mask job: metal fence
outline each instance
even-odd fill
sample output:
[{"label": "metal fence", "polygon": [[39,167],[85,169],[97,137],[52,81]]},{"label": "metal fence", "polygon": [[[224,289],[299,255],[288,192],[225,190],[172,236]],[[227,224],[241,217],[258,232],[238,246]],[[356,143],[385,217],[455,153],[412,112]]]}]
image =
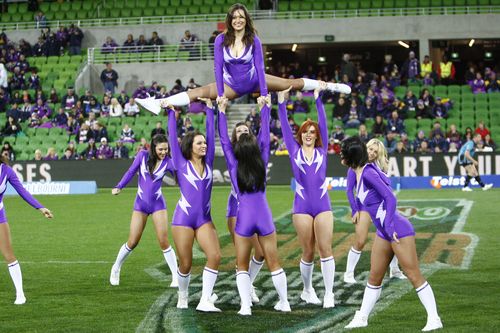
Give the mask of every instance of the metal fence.
[{"label": "metal fence", "polygon": [[[370,9],[358,9],[315,11],[251,11],[252,18],[256,20],[273,19],[302,19],[335,18],[370,17],[394,16],[448,15],[493,14],[500,14],[500,6],[456,6],[452,7],[434,7],[412,8],[392,8]],[[189,23],[196,22],[220,22],[225,20],[226,13],[216,14],[180,15],[168,16],[136,17],[114,18],[103,18],[75,20],[54,20],[47,23],[48,25],[53,27],[75,25],[82,28],[132,25],[155,24]],[[0,24],[0,30],[18,30],[35,29],[39,28],[38,24],[34,22],[20,22],[4,23]]]},{"label": "metal fence", "polygon": [[128,47],[112,47],[88,48],[88,64],[102,64],[107,62],[120,63],[145,62],[163,62],[186,61],[209,60],[213,60],[213,52],[212,45],[199,41],[191,43],[185,43],[177,45],[170,45],[152,46],[148,45]]}]

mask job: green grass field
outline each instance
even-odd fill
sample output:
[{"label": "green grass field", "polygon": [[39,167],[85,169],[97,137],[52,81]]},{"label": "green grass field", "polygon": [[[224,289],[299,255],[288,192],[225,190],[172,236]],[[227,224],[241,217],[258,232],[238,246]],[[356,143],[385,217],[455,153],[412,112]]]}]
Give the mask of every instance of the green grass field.
[{"label": "green grass field", "polygon": [[[243,318],[237,315],[239,304],[234,275],[234,251],[226,229],[225,214],[228,187],[215,187],[213,193],[212,215],[220,236],[223,260],[215,290],[219,297],[217,305],[224,311],[220,314],[203,314],[195,311],[201,288],[200,271],[204,264],[203,254],[196,250],[190,292],[190,309],[182,311],[176,309],[176,290],[169,288],[170,276],[151,225],[147,226],[141,242],[123,266],[120,286],[112,287],[108,281],[111,266],[121,245],[126,241],[135,189],[127,189],[115,198],[105,189],[95,195],[38,197],[54,213],[55,219],[48,221],[18,198],[9,197],[4,200],[12,233],[15,253],[22,266],[27,305],[13,306],[15,292],[6,267],[0,269],[0,332],[275,332],[338,332],[349,321],[360,304],[369,266],[369,243],[358,265],[356,274],[359,284],[346,286],[341,279],[345,266],[347,252],[351,245],[353,228],[347,218],[349,213],[344,192],[336,191],[330,193],[336,218],[333,246],[337,270],[335,286],[336,307],[332,309],[303,305],[298,299],[302,288],[298,266],[300,251],[289,216],[293,195],[288,187],[272,187],[267,190],[278,232],[280,257],[287,274],[292,312],[288,314],[278,313],[271,309],[277,299],[267,268],[263,269],[255,282],[262,303],[253,307],[253,316]],[[498,253],[498,201],[500,190],[488,192],[477,191],[467,194],[457,190],[403,191],[398,194],[400,211],[409,216],[417,231],[417,246],[423,270],[434,290],[446,332],[500,332],[499,284],[500,260]],[[388,280],[365,332],[415,332],[425,326],[425,312],[409,282]],[[171,217],[179,192],[174,187],[164,190]],[[324,294],[318,258],[316,258],[314,281],[319,298]]]}]

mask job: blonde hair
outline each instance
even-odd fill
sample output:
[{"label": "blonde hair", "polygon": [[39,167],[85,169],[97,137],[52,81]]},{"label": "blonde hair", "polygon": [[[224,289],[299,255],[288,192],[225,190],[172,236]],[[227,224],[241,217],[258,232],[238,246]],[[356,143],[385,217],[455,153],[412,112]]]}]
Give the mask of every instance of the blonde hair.
[{"label": "blonde hair", "polygon": [[386,173],[388,170],[388,162],[387,151],[383,143],[379,140],[375,138],[374,138],[370,140],[369,140],[367,144],[366,143],[367,148],[375,144],[378,148],[377,160],[375,161],[374,161],[381,170]]}]

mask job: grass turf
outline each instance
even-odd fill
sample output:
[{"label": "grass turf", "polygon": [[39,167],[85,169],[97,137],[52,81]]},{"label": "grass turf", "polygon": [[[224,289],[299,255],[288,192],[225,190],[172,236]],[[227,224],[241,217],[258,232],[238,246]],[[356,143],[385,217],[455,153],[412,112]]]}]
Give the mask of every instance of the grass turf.
[{"label": "grass turf", "polygon": [[[120,246],[126,241],[135,189],[127,189],[118,196],[111,196],[109,189],[95,195],[38,197],[42,202],[54,212],[55,220],[47,221],[18,198],[4,199],[11,229],[15,253],[22,266],[27,304],[23,306],[12,306],[15,293],[7,269],[0,270],[0,332],[63,332],[118,332],[149,331],[162,332],[177,331],[233,332],[295,331],[300,323],[327,318],[333,314],[344,320],[351,317],[353,309],[359,307],[359,302],[349,303],[351,294],[362,297],[363,285],[359,284],[336,296],[340,302],[332,312],[316,307],[302,305],[292,306],[293,313],[287,314],[276,313],[272,309],[275,297],[270,305],[254,307],[254,316],[246,318],[237,317],[238,301],[234,279],[234,256],[225,223],[225,208],[229,187],[216,187],[213,192],[212,215],[221,239],[221,245],[224,256],[215,290],[222,298],[219,306],[225,311],[220,314],[199,314],[194,311],[198,297],[196,293],[200,286],[199,274],[204,263],[203,255],[197,255],[194,261],[192,291],[189,311],[175,311],[176,294],[174,289],[168,288],[170,277],[163,260],[152,226],[148,224],[140,244],[127,260],[122,269],[120,287],[111,287],[108,281],[110,269]],[[500,325],[498,296],[500,289],[497,282],[500,262],[497,252],[499,232],[495,227],[497,214],[496,204],[499,191],[495,189],[489,192],[477,191],[465,194],[457,190],[403,191],[397,196],[401,200],[421,199],[425,200],[466,198],[474,202],[463,231],[477,235],[480,239],[469,270],[442,268],[429,278],[435,293],[445,330],[451,332],[469,332],[472,328],[479,332],[497,332]],[[414,331],[425,326],[425,312],[414,292],[410,291],[370,318],[369,332]],[[279,251],[284,266],[287,272],[290,298],[297,297],[302,286],[296,265],[300,257],[300,249],[292,242],[293,232],[286,217],[278,222],[278,229],[281,234]],[[293,196],[289,188],[276,186],[268,188],[268,198],[275,217],[290,210]],[[336,250],[347,244],[353,227],[345,223],[337,222],[335,227],[334,244]],[[177,189],[167,188],[164,192],[171,217],[179,193]],[[265,292],[273,288],[265,268],[258,288]],[[417,232],[449,232],[443,224],[436,224],[429,227],[417,228]],[[369,255],[364,253],[356,271],[369,271]],[[329,193],[334,204],[345,200],[345,192],[336,191]],[[344,272],[346,256],[337,257],[337,272]],[[420,239],[417,243],[420,256],[429,244]],[[166,279],[156,279],[147,270],[168,275]],[[406,280],[393,283],[396,288],[410,285]],[[325,331],[325,328],[308,327],[309,331]],[[320,293],[322,283],[319,277],[316,290]],[[343,282],[336,280],[336,288],[343,287]],[[315,278],[319,276],[319,265],[316,265]],[[149,324],[144,326],[144,318],[149,318]]]}]

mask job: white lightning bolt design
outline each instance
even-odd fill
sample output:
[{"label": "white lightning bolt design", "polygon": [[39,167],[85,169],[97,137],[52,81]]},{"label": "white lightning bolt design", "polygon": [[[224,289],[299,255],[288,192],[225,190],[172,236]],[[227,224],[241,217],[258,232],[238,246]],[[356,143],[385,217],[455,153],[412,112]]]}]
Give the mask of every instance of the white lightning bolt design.
[{"label": "white lightning bolt design", "polygon": [[158,200],[162,194],[161,188],[161,186],[155,194],[156,194],[156,200]]},{"label": "white lightning bolt design", "polygon": [[188,163],[186,166],[187,173],[185,173],[183,174],[190,184],[197,190],[198,190],[198,188],[195,181],[196,181],[197,178],[191,170],[190,166]]},{"label": "white lightning bolt design", "polygon": [[212,176],[213,178],[212,171],[208,165],[206,165],[206,176],[205,178],[207,181],[206,189],[208,189],[212,182]]},{"label": "white lightning bolt design", "polygon": [[145,180],[146,180],[146,176],[148,172],[148,169],[147,168],[145,159],[143,159],[141,163],[140,170],[140,174],[144,179]]},{"label": "white lightning bolt design", "polygon": [[208,214],[209,213],[211,208],[211,204],[210,201],[207,203],[206,210],[205,214]]},{"label": "white lightning bolt design", "polygon": [[6,185],[7,177],[4,177],[1,184],[0,185],[0,194],[4,193],[6,190]]},{"label": "white lightning bolt design", "polygon": [[323,198],[323,197],[326,193],[328,189],[328,181],[326,178],[325,180],[321,187],[319,188],[322,190],[322,194],[320,198],[320,199]]},{"label": "white lightning bolt design", "polygon": [[316,155],[314,160],[313,163],[317,163],[315,171],[315,173],[317,173],[323,162],[323,155],[316,150],[315,151],[315,155]]},{"label": "white lightning bolt design", "polygon": [[156,176],[154,180],[155,181],[157,181],[163,178],[164,174],[165,174],[165,170],[167,166],[167,164],[165,164],[165,165],[155,172],[155,176]]},{"label": "white lightning bolt design", "polygon": [[364,191],[364,183],[361,181],[360,185],[357,192],[357,196],[361,203],[365,203],[364,202],[369,191],[369,190]]},{"label": "white lightning bolt design", "polygon": [[189,215],[187,208],[190,208],[191,206],[182,193],[181,191],[181,198],[178,203],[179,207],[187,214],[185,215]]},{"label": "white lightning bolt design", "polygon": [[138,187],[137,193],[140,198],[143,199],[142,197],[143,191],[139,182]]},{"label": "white lightning bolt design", "polygon": [[301,158],[300,153],[300,151],[298,151],[295,159],[294,160],[296,164],[300,171],[301,170],[305,175],[306,173],[303,167],[303,164],[305,164],[305,161]]},{"label": "white lightning bolt design", "polygon": [[386,210],[383,209],[383,207],[384,201],[382,201],[377,210],[376,218],[378,218],[380,220],[381,224],[381,226],[385,226],[384,225],[386,214]]},{"label": "white lightning bolt design", "polygon": [[304,188],[301,184],[296,181],[296,187],[295,191],[297,195],[298,194],[304,201],[305,199],[303,195],[302,191]]}]

